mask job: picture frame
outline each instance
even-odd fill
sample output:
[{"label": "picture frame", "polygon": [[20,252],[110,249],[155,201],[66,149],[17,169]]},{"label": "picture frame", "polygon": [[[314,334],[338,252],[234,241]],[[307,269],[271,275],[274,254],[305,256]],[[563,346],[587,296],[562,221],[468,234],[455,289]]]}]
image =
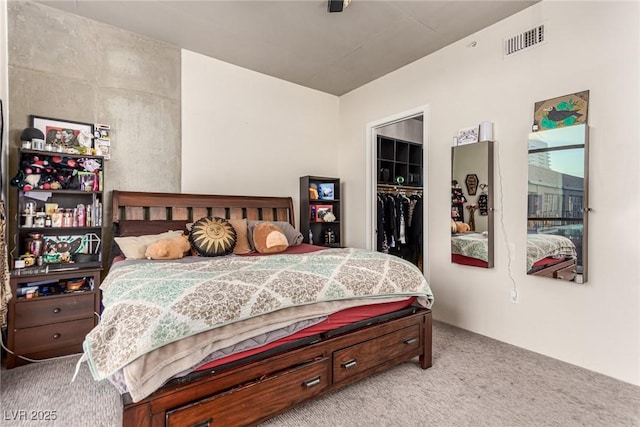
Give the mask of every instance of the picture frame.
[{"label": "picture frame", "polygon": [[584,91],[536,102],[534,105],[534,126],[533,131],[539,131],[577,125],[586,124],[588,117],[589,90]]},{"label": "picture frame", "polygon": [[45,147],[46,151],[51,151],[70,154],[82,154],[91,155],[93,151],[94,125],[91,123],[87,123],[69,120],[30,115],[30,120],[31,126],[40,130],[45,136]]},{"label": "picture frame", "polygon": [[99,187],[98,181],[98,175],[92,172],[87,172],[79,171],[78,175],[80,183],[80,191],[85,191],[89,192],[93,191],[97,191]]},{"label": "picture frame", "polygon": [[318,191],[319,199],[322,200],[334,200],[334,192],[335,188],[333,183],[320,183],[318,186]]},{"label": "picture frame", "polygon": [[93,148],[96,156],[102,156],[105,160],[109,160],[111,157],[111,126],[106,124],[102,124],[96,123],[94,126],[94,141]]},{"label": "picture frame", "polygon": [[316,210],[315,221],[318,222],[325,222],[324,217],[327,213],[331,212],[332,214],[333,210],[333,206],[331,205],[316,205]]},{"label": "picture frame", "polygon": [[459,129],[456,141],[458,145],[464,145],[473,143],[477,143],[479,140],[479,126],[473,126],[469,127],[466,127]]}]

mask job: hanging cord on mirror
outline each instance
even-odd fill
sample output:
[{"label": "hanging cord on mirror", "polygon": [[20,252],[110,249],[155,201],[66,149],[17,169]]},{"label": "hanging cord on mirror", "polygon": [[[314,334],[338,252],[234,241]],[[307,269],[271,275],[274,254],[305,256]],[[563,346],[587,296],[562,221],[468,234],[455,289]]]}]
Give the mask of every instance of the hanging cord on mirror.
[{"label": "hanging cord on mirror", "polygon": [[496,141],[496,169],[498,173],[498,186],[500,197],[499,220],[504,242],[507,252],[507,270],[509,278],[512,284],[512,293],[517,295],[517,285],[512,272],[512,252],[504,221],[504,205],[503,200],[504,196],[503,189],[503,181],[500,163],[500,144]]}]

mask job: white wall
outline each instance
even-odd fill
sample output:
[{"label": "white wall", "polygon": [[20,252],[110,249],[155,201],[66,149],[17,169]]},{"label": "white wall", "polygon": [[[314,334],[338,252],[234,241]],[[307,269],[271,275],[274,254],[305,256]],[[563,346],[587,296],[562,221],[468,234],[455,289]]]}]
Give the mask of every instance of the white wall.
[{"label": "white wall", "polygon": [[182,191],[188,193],[293,196],[297,223],[299,220],[299,177],[305,175],[338,176],[338,122],[338,97],[287,82],[188,51],[182,51]]},{"label": "white wall", "polygon": [[[640,385],[640,236],[637,225],[640,214],[640,156],[638,136],[639,98],[639,2],[583,2],[543,1],[520,13],[339,98],[340,102],[340,177],[349,183],[349,197],[344,199],[344,237],[349,246],[365,246],[367,231],[362,217],[366,207],[366,124],[421,105],[429,105],[428,154],[429,231],[427,274],[435,294],[435,319]],[[534,102],[584,90],[590,90],[589,121],[591,128],[590,194],[592,211],[589,224],[589,282],[583,285],[526,276],[525,269],[527,186],[527,136],[531,126]],[[496,198],[495,269],[483,269],[451,264],[449,251],[450,171],[450,143],[459,128],[478,124],[485,119],[495,122]],[[548,43],[503,61],[501,40],[543,23],[547,26]],[[515,284],[520,296],[520,304],[510,303],[510,290]],[[508,245],[515,246],[514,261],[509,269]]]}]

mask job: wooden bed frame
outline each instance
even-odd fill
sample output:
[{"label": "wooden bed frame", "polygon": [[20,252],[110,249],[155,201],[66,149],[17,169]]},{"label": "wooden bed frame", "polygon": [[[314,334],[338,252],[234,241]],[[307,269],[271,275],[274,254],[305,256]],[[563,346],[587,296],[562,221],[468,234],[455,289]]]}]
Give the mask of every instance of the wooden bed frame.
[{"label": "wooden bed frame", "polygon": [[575,258],[567,260],[558,263],[549,265],[549,266],[529,274],[532,274],[530,275],[549,277],[554,279],[565,280],[569,281],[574,280],[577,274],[577,261]]},{"label": "wooden bed frame", "polygon": [[[165,426],[254,425],[287,411],[301,403],[417,357],[421,368],[426,369],[432,365],[432,320],[431,309],[412,308],[396,315],[363,324],[353,330],[314,337],[313,341],[300,342],[286,348],[277,349],[227,367],[219,367],[188,382],[170,382],[140,402],[132,402],[128,395],[123,396],[123,426]],[[163,221],[195,221],[204,216],[261,220],[286,221],[294,225],[293,200],[289,197],[262,197],[130,192],[113,191],[112,201],[114,222],[125,220]]]}]

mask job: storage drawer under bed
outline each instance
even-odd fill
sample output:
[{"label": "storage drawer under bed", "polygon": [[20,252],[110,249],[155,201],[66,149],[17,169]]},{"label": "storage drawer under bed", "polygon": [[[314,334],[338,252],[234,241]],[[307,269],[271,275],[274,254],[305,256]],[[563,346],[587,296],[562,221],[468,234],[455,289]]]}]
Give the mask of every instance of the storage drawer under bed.
[{"label": "storage drawer under bed", "polygon": [[420,334],[420,325],[413,325],[402,329],[340,350],[333,353],[333,383],[337,383],[365,373],[369,370],[387,361],[403,356],[409,358],[420,354],[421,349]]},{"label": "storage drawer under bed", "polygon": [[297,403],[301,402],[321,393],[330,385],[330,368],[329,359],[323,358],[294,368],[268,376],[216,395],[204,400],[167,412],[165,426],[226,426],[251,424],[257,422],[271,414],[275,415]]}]

